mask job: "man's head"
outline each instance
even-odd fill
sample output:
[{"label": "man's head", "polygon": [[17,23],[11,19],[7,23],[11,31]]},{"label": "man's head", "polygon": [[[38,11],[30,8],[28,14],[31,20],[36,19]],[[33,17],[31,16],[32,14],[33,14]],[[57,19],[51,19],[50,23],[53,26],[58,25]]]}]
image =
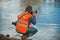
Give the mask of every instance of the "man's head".
[{"label": "man's head", "polygon": [[32,5],[31,7],[30,5],[26,7],[25,11],[29,13],[33,12],[32,11]]}]

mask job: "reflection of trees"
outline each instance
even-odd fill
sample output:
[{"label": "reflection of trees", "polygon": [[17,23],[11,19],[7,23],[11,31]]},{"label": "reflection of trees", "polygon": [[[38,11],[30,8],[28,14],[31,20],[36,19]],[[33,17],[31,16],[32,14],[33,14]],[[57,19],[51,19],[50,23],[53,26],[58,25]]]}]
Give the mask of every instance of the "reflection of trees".
[{"label": "reflection of trees", "polygon": [[21,2],[22,2],[26,5],[35,5],[41,2],[39,1],[41,0],[21,0]]},{"label": "reflection of trees", "polygon": [[13,0],[0,0],[0,2],[6,2],[11,1]]},{"label": "reflection of trees", "polygon": [[60,0],[55,0],[56,2],[60,2]]}]

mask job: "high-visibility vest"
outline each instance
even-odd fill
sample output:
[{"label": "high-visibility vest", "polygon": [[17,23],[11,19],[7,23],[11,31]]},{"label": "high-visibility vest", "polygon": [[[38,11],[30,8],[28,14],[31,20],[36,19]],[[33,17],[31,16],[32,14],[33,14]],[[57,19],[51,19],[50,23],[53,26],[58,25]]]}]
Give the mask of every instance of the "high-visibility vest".
[{"label": "high-visibility vest", "polygon": [[18,15],[18,20],[16,26],[16,31],[17,31],[24,34],[25,33],[27,32],[28,27],[28,23],[29,19],[32,15],[29,13],[24,12],[20,15]]}]

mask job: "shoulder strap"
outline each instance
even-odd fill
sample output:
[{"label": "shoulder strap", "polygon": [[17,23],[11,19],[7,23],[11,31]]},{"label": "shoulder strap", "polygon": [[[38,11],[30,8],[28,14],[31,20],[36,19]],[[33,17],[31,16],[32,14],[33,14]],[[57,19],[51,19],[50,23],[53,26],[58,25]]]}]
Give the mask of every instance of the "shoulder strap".
[{"label": "shoulder strap", "polygon": [[20,17],[21,18],[26,15],[28,14],[25,14]]},{"label": "shoulder strap", "polygon": [[26,15],[28,14],[25,14],[20,17],[21,18]]}]

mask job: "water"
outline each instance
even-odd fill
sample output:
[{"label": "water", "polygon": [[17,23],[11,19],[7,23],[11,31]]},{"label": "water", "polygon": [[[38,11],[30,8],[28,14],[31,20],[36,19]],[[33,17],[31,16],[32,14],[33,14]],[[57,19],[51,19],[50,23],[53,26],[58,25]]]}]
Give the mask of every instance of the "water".
[{"label": "water", "polygon": [[[34,27],[36,27],[38,29],[38,32],[36,33],[37,34],[29,38],[32,38],[33,40],[59,40],[60,39],[60,3],[59,2],[40,2],[41,1],[37,2],[37,4],[33,3],[31,4],[29,3],[29,4],[32,5],[33,8],[35,10],[35,9],[38,10],[38,13],[36,18],[37,18],[37,24]],[[19,34],[15,31],[15,26],[14,26],[11,24],[12,22],[17,20],[17,16],[20,12],[23,11],[28,4],[27,5],[23,3],[22,1],[19,1],[19,0],[9,0],[9,1],[6,0],[6,1],[2,1],[0,2],[0,34],[2,33],[2,34],[5,34],[6,35],[6,34],[10,34],[12,36],[15,37],[16,34]],[[26,3],[28,3],[28,1],[25,1]],[[23,0],[24,1],[24,0]],[[37,0],[38,1],[38,0]],[[35,2],[36,2],[36,1]]]}]

